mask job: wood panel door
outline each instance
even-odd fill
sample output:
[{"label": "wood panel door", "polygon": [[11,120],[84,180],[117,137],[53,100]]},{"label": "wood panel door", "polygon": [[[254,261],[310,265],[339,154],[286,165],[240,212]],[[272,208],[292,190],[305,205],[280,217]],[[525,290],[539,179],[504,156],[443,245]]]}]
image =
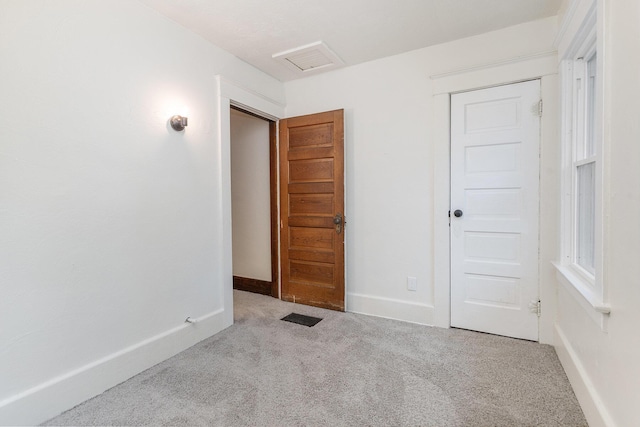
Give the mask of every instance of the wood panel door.
[{"label": "wood panel door", "polygon": [[280,180],[282,296],[283,300],[337,310],[344,312],[344,122],[343,109],[322,113],[280,120]]}]

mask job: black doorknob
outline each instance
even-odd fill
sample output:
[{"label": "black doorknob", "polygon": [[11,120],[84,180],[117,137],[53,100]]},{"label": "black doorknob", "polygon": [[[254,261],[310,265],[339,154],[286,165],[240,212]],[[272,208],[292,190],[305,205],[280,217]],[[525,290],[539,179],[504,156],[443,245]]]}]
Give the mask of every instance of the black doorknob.
[{"label": "black doorknob", "polygon": [[460,217],[464,214],[463,213],[460,209],[454,211],[454,216],[456,217]]}]

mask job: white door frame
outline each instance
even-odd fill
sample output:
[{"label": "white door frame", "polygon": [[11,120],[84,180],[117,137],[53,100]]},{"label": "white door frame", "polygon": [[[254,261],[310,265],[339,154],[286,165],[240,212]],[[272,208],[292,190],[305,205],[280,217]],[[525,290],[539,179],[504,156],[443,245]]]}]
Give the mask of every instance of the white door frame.
[{"label": "white door frame", "polygon": [[[557,106],[558,92],[558,63],[556,51],[541,54],[523,57],[501,63],[452,71],[444,74],[432,75],[434,111],[433,147],[434,167],[434,196],[433,231],[434,245],[438,250],[434,251],[434,325],[446,328],[450,327],[450,293],[451,289],[450,268],[450,241],[448,212],[450,207],[450,96],[454,93],[480,89],[540,78],[543,103],[547,104],[541,120],[541,168],[557,168],[553,147],[559,145],[557,132],[559,119]],[[540,211],[540,236],[539,279],[540,299],[544,302],[539,325],[540,343],[553,343],[556,298],[552,286],[554,274],[550,262],[556,258],[557,247],[554,227],[555,219],[550,219],[555,215],[558,203],[556,196],[551,200],[544,199],[544,211]],[[546,196],[557,195],[559,182],[553,182],[553,176],[543,177],[540,183],[540,201]],[[548,160],[545,151],[546,147],[552,148]]]},{"label": "white door frame", "polygon": [[231,201],[231,159],[230,116],[231,104],[260,116],[277,122],[280,119],[284,117],[285,105],[268,97],[237,84],[217,74],[216,78],[218,93],[218,126],[220,145],[219,177],[221,184],[221,197],[219,201],[219,207],[222,220],[220,224],[219,234],[222,242],[220,281],[223,288],[223,295],[224,319],[225,325],[233,325],[233,274],[231,226],[232,222]]}]

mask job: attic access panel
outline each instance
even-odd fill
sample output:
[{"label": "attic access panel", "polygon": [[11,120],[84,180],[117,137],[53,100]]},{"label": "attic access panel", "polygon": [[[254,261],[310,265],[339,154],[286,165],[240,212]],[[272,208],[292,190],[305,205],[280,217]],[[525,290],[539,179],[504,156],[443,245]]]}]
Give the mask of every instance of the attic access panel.
[{"label": "attic access panel", "polygon": [[321,41],[319,41],[307,45],[274,54],[272,57],[290,69],[298,73],[304,73],[316,71],[323,69],[340,67],[344,65],[343,61]]}]

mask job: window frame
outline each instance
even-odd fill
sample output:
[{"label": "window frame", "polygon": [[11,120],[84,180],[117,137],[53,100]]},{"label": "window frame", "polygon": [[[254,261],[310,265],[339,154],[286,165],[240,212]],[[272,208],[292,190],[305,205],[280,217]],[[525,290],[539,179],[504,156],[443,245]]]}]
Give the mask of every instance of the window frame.
[{"label": "window frame", "polygon": [[[605,302],[606,295],[603,278],[603,248],[604,244],[603,221],[603,151],[604,134],[603,130],[604,116],[604,60],[603,43],[598,37],[596,7],[593,7],[582,23],[581,29],[576,34],[562,59],[560,69],[560,89],[562,105],[562,131],[561,140],[563,156],[562,163],[562,187],[561,260],[556,266],[564,281],[572,286],[590,305],[597,312],[608,314],[611,310]],[[594,221],[593,242],[593,272],[589,271],[577,261],[578,235],[578,167],[590,163],[594,163],[595,174],[594,185],[595,208],[593,212]],[[589,98],[589,60],[595,56],[595,107],[593,111],[593,126],[590,131],[593,138],[593,153],[587,153],[590,117],[589,107],[586,102]],[[576,84],[577,77],[581,77],[580,85]]]}]

